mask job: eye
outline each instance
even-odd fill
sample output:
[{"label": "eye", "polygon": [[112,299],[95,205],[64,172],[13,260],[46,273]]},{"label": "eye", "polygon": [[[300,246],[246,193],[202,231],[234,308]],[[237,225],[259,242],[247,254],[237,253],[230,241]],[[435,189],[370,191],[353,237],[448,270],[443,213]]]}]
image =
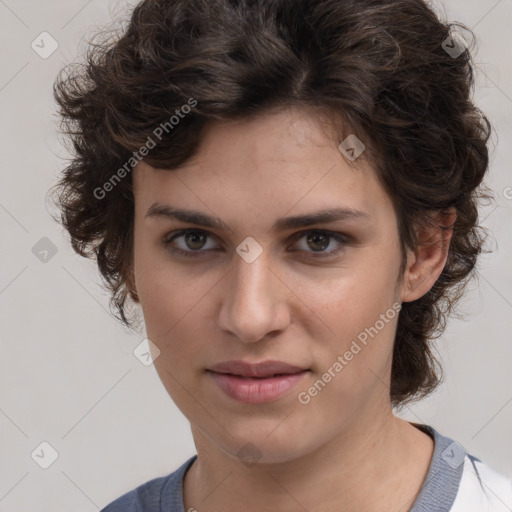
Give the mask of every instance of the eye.
[{"label": "eye", "polygon": [[[171,251],[171,252],[189,257],[189,256],[194,257],[198,255],[193,253],[204,252],[199,250],[205,247],[205,241],[209,234],[207,231],[188,229],[186,230],[182,230],[166,235],[163,241],[164,247]],[[183,243],[181,248],[176,248],[171,246],[171,245],[175,240],[183,238]]]},{"label": "eye", "polygon": [[[300,233],[295,237],[300,241],[304,239],[305,243],[301,245],[305,248],[303,252],[310,253],[313,258],[332,257],[338,254],[345,249],[345,246],[349,241],[347,236],[338,233],[322,230],[312,230]],[[330,250],[324,250],[333,246],[335,247]],[[309,248],[314,250],[311,252],[307,250]],[[332,242],[334,240],[334,244]]]},{"label": "eye", "polygon": [[[313,258],[332,257],[338,254],[345,249],[345,245],[349,242],[348,236],[333,232],[322,230],[310,230],[305,232],[297,233],[292,239],[300,241],[304,239],[305,243],[301,244],[304,248],[298,251],[309,253]],[[189,257],[198,257],[201,253],[216,249],[208,246],[207,241],[210,233],[202,230],[192,229],[186,229],[167,234],[162,241],[164,247],[172,253]],[[333,245],[336,247],[330,250],[324,250]],[[181,243],[176,242],[181,239]],[[313,249],[309,252],[308,248]],[[331,243],[334,239],[335,243]]]}]

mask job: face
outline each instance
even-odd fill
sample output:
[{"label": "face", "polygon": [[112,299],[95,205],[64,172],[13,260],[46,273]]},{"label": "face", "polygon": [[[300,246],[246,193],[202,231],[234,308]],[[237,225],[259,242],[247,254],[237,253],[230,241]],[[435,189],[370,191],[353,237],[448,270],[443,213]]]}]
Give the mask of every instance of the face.
[{"label": "face", "polygon": [[[140,162],[133,174],[135,205],[134,244],[134,284],[144,315],[148,337],[160,351],[153,364],[170,396],[190,422],[196,442],[199,438],[236,458],[240,450],[256,450],[261,462],[281,462],[298,458],[357,429],[361,432],[390,410],[389,385],[393,345],[401,293],[398,281],[401,257],[396,218],[392,202],[362,156],[350,167],[337,145],[306,112],[291,110],[254,119],[211,124],[206,130],[197,155],[178,170],[161,170]],[[215,364],[234,360],[255,363],[271,360],[283,362],[306,371],[276,380],[228,377],[209,372]],[[339,215],[338,220],[318,219],[307,225],[304,218],[323,210],[349,209],[353,215]],[[171,210],[190,210],[218,220],[208,227],[198,218],[173,217]]]}]

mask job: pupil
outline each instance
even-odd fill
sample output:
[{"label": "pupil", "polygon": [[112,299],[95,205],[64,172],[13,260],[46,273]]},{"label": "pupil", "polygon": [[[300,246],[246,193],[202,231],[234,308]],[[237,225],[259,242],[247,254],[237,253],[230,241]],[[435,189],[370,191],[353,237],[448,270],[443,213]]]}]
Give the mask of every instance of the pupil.
[{"label": "pupil", "polygon": [[323,237],[324,243],[320,243],[321,246],[320,249],[324,249],[329,245],[328,238],[326,235],[320,234],[312,234],[308,236],[308,243],[312,241],[313,241],[313,244],[317,243],[318,238],[322,239]]},{"label": "pupil", "polygon": [[199,242],[199,246],[194,247],[194,243],[197,242],[197,238],[201,238],[202,236],[204,239],[204,234],[195,232],[191,232],[193,233],[187,233],[186,236],[186,242],[190,249],[200,249],[204,244],[204,240],[203,238],[202,242],[203,243]]}]

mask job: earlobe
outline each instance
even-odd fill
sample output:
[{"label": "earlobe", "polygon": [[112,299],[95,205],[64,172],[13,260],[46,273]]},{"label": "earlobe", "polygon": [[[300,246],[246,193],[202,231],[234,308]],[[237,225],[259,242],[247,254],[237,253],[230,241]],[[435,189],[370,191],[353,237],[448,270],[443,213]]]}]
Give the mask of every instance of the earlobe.
[{"label": "earlobe", "polygon": [[437,212],[429,216],[432,225],[417,227],[418,245],[415,250],[407,249],[407,263],[404,275],[402,291],[402,302],[411,302],[425,295],[432,287],[439,277],[446,263],[449,251],[449,247],[456,218],[456,212],[453,207],[448,210]]}]

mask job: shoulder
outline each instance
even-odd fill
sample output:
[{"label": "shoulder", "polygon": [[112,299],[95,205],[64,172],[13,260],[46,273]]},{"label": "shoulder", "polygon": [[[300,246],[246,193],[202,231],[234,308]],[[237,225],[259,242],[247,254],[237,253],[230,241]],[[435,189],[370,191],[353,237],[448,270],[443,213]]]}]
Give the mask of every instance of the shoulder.
[{"label": "shoulder", "polygon": [[168,475],[152,479],[140,485],[116,499],[100,510],[100,512],[160,512],[164,510],[171,512],[180,512],[183,508],[183,501],[182,486],[184,474],[194,461],[198,455],[194,455],[184,463],[175,471]]},{"label": "shoulder", "polygon": [[474,456],[467,454],[464,460],[463,472],[458,492],[454,503],[451,512],[506,512],[512,510],[512,480],[505,476],[499,473],[494,469]]},{"label": "shoulder", "polygon": [[431,464],[422,488],[410,511],[411,512],[510,512],[512,508],[512,480],[499,473],[478,458],[466,451],[464,447],[452,439],[443,435],[431,426],[412,423],[417,427],[433,437],[435,446]]}]

